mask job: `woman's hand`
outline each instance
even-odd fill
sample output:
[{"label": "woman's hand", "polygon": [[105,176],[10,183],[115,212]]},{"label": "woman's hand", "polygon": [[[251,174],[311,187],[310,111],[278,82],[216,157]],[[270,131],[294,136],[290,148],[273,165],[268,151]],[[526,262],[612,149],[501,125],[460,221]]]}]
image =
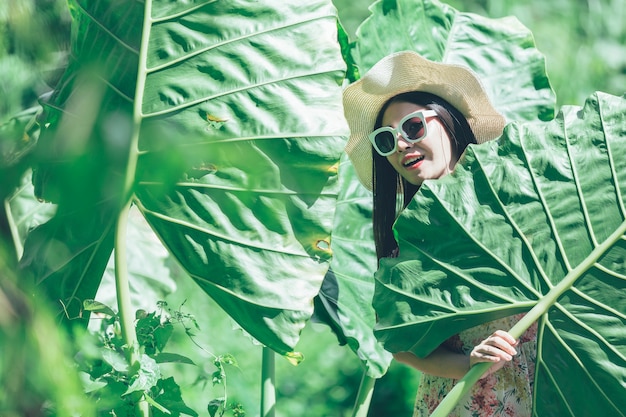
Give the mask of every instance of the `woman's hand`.
[{"label": "woman's hand", "polygon": [[511,360],[513,356],[517,354],[515,347],[519,343],[510,334],[502,330],[498,330],[484,340],[471,351],[470,356],[470,367],[478,363],[485,362],[490,362],[495,363],[484,373],[481,379],[499,370],[507,362]]}]

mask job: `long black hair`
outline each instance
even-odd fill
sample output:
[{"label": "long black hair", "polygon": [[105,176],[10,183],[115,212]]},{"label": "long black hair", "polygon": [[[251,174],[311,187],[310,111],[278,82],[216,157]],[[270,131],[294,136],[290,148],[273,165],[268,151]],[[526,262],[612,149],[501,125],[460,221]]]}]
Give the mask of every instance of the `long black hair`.
[{"label": "long black hair", "polygon": [[[395,256],[397,244],[393,235],[392,228],[400,208],[405,208],[418,190],[419,186],[411,184],[401,177],[385,157],[381,156],[372,147],[373,163],[373,224],[375,244],[378,259],[385,257]],[[409,92],[395,96],[384,104],[377,117],[375,129],[381,127],[384,113],[391,103],[402,101],[412,103],[435,111],[439,119],[451,138],[453,154],[458,158],[470,143],[478,143],[466,119],[458,110],[445,100],[433,94],[422,92]]]}]

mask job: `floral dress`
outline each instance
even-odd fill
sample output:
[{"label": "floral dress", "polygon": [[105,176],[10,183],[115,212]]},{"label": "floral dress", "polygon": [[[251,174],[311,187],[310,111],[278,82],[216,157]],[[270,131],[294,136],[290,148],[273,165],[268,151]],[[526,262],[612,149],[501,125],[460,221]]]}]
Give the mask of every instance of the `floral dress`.
[{"label": "floral dress", "polygon": [[[537,348],[536,343],[537,327],[535,323],[520,337],[520,343],[516,348],[518,354],[500,369],[492,374],[479,380],[458,404],[450,415],[452,417],[483,417],[492,416],[525,417],[531,415],[532,405],[532,396]],[[452,389],[457,380],[429,375],[422,373],[417,395],[413,417],[429,416],[448,392]],[[464,331],[447,340],[444,344],[452,350],[469,354],[474,347],[496,330],[508,330],[524,315],[522,314],[489,322]]]}]

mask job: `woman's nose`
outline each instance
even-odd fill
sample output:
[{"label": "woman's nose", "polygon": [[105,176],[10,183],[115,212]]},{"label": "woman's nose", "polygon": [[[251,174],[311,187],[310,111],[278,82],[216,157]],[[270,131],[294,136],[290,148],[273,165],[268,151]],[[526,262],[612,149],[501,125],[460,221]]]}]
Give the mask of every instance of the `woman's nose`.
[{"label": "woman's nose", "polygon": [[413,143],[406,141],[402,135],[398,134],[396,138],[397,144],[397,150],[398,152],[402,152],[413,147]]}]

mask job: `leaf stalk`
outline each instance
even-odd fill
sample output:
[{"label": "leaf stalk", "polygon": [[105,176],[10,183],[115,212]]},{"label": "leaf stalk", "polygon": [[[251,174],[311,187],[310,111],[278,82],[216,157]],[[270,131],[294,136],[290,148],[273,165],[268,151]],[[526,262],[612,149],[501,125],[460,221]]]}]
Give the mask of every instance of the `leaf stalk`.
[{"label": "leaf stalk", "polygon": [[[570,289],[581,276],[595,265],[600,258],[618,241],[623,238],[626,231],[626,221],[624,221],[604,242],[596,247],[583,262],[569,272],[560,282],[538,301],[536,305],[517,323],[508,331],[516,340],[535,322],[549,310],[566,291]],[[431,417],[445,417],[450,414],[460,399],[468,393],[472,387],[489,368],[493,363],[485,362],[474,365],[444,398],[431,415]]]}]

